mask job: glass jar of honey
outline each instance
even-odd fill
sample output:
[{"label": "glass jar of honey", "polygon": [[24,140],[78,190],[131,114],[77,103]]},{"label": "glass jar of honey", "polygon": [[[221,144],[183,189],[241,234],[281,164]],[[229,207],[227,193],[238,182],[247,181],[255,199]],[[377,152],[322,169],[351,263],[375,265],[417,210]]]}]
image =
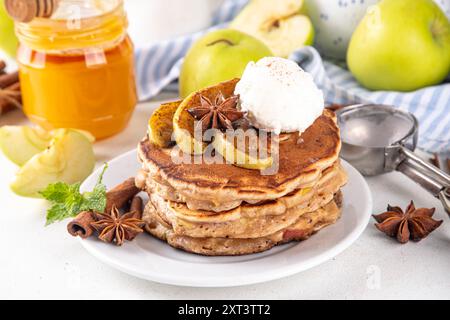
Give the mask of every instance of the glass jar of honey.
[{"label": "glass jar of honey", "polygon": [[87,130],[99,139],[111,136],[123,130],[130,118],[137,101],[134,72],[133,45],[127,34],[127,19],[122,0],[60,0],[54,13],[49,18],[36,18],[27,23],[16,23],[16,31],[20,44],[17,54],[24,112],[30,120],[48,130],[61,127]]}]

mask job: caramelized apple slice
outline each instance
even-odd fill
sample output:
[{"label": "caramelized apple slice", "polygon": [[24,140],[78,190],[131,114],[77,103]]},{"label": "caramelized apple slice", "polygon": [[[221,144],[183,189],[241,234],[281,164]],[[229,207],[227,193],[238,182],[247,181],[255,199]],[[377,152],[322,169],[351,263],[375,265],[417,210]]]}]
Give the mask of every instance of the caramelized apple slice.
[{"label": "caramelized apple slice", "polygon": [[148,127],[148,133],[150,141],[156,145],[162,148],[169,147],[172,143],[173,124],[173,120],[175,113],[180,105],[182,101],[176,101],[163,104],[156,110],[153,113],[149,120]]},{"label": "caramelized apple slice", "polygon": [[213,145],[215,150],[228,162],[235,165],[243,168],[250,169],[263,170],[271,167],[273,163],[272,157],[268,155],[264,157],[261,156],[261,152],[259,150],[255,150],[255,152],[251,152],[248,147],[248,142],[244,148],[239,148],[236,143],[237,138],[231,137],[233,138],[228,137],[223,133],[218,130],[214,136]]},{"label": "caramelized apple slice", "polygon": [[178,146],[183,152],[191,154],[203,154],[206,144],[201,141],[194,139],[194,126],[195,120],[186,110],[192,107],[191,101],[197,93],[192,93],[182,102],[176,111],[173,118],[173,129],[174,137]]},{"label": "caramelized apple slice", "polygon": [[173,120],[173,125],[175,140],[182,151],[186,153],[197,154],[203,154],[203,153],[207,144],[202,141],[202,137],[195,137],[194,132],[195,119],[191,116],[187,110],[196,106],[200,105],[200,96],[204,96],[213,102],[218,95],[221,94],[226,98],[233,95],[236,84],[240,79],[234,79],[229,81],[220,83],[193,93],[188,96],[180,105],[175,113]]}]

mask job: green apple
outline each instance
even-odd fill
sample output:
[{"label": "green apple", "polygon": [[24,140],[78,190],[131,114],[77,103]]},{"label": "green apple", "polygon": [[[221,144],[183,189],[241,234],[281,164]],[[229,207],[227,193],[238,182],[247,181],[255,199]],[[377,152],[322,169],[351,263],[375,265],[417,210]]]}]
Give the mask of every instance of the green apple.
[{"label": "green apple", "polygon": [[348,65],[355,78],[364,86],[373,90],[383,90],[410,91],[442,82],[450,72],[450,23],[448,19],[438,6],[431,0],[384,0],[376,5],[369,8],[367,14],[360,23],[352,36],[347,54]]},{"label": "green apple", "polygon": [[306,15],[300,14],[305,12],[304,0],[252,0],[230,24],[230,28],[236,29],[251,35],[265,43],[272,51],[277,56],[286,58],[294,51],[306,45],[312,45],[314,40],[314,29],[310,19]]},{"label": "green apple", "polygon": [[7,54],[13,57],[15,56],[18,42],[15,34],[14,27],[14,23],[13,21],[6,12],[4,5],[4,1],[0,1],[0,49],[4,50]]},{"label": "green apple", "polygon": [[200,39],[191,47],[186,56],[183,64],[180,76],[180,94],[183,98],[194,92],[206,87],[241,76],[247,64],[251,61],[257,61],[264,57],[273,55],[270,49],[260,41],[251,36],[236,30],[226,29],[221,30],[212,31]]},{"label": "green apple", "polygon": [[33,156],[19,171],[16,175],[15,179],[10,186],[13,192],[19,195],[29,197],[40,197],[39,192],[45,189],[49,184],[57,182],[63,182],[71,184],[82,181],[92,172],[95,164],[95,159],[92,144],[88,137],[79,131],[70,129],[61,129],[56,131],[54,136],[49,146],[43,151]]}]

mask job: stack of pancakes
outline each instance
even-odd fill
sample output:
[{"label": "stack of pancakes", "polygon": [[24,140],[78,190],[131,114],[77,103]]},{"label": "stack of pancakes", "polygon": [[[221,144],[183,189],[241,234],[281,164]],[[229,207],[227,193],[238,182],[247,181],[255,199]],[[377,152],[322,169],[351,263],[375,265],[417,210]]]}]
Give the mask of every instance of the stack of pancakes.
[{"label": "stack of pancakes", "polygon": [[340,140],[339,131],[334,113],[326,109],[323,114],[299,137],[298,133],[282,134],[279,138],[279,171],[273,175],[261,175],[260,171],[241,168],[230,164],[177,164],[172,161],[170,148],[159,148],[146,139],[139,144],[138,153],[143,166],[136,179],[137,186],[148,193],[150,200],[145,208],[144,217],[147,232],[175,247],[190,252],[206,255],[239,255],[265,251],[276,245],[293,241],[304,240],[322,228],[333,223],[340,217],[342,197],[340,190],[347,178],[339,162]]}]

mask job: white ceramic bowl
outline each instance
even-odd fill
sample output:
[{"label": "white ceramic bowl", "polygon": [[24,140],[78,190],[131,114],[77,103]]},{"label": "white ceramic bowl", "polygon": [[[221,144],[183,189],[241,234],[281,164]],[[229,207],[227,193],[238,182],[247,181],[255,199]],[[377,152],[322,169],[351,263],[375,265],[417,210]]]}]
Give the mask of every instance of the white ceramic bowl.
[{"label": "white ceramic bowl", "polygon": [[147,45],[152,43],[169,39],[181,35],[199,31],[210,26],[213,20],[214,14],[223,0],[125,0],[125,7],[127,11],[129,20],[129,33],[134,42],[137,46]]},{"label": "white ceramic bowl", "polygon": [[339,59],[345,59],[347,48],[352,34],[355,29],[364,15],[368,7],[379,2],[379,0],[305,0],[307,11],[313,23],[316,32],[315,45],[322,55]]}]

